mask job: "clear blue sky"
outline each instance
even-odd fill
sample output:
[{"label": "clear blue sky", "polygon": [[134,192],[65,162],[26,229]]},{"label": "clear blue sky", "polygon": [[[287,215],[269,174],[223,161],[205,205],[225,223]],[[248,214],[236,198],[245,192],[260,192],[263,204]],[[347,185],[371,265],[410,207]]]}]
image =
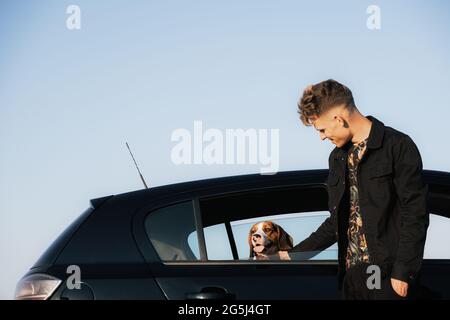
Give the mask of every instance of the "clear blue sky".
[{"label": "clear blue sky", "polygon": [[[349,86],[361,111],[375,116],[387,124],[407,133],[415,140],[422,154],[425,168],[450,171],[448,143],[450,110],[450,5],[448,1],[268,1],[264,0],[190,1],[9,1],[0,2],[0,262],[0,298],[11,298],[17,281],[58,234],[87,207],[89,199],[143,188],[123,143],[129,142],[148,181],[151,186],[202,178],[259,172],[259,165],[206,165],[176,166],[170,161],[171,133],[178,128],[192,129],[194,120],[201,120],[206,128],[274,128],[280,130],[280,170],[326,168],[328,155],[333,146],[327,142],[320,142],[318,135],[310,128],[302,127],[296,113],[296,103],[303,88],[310,83],[333,78]],[[79,5],[82,13],[80,30],[71,31],[66,28],[66,7],[71,4]],[[381,30],[368,30],[366,7],[376,3],[381,9]]]}]

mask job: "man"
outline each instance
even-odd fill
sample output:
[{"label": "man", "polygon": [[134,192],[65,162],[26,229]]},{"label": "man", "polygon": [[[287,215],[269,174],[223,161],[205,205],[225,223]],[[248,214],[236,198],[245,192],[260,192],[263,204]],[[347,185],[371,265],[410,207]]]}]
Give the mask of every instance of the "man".
[{"label": "man", "polygon": [[[364,117],[355,105],[351,91],[345,86],[331,79],[306,88],[298,104],[300,119],[306,126],[314,126],[319,133],[321,140],[328,139],[336,146],[329,156],[329,174],[327,182],[330,215],[314,233],[290,250],[278,252],[281,259],[290,259],[290,255],[296,252],[323,250],[338,241],[339,283],[345,299],[389,299],[406,298],[421,266],[429,218],[426,206],[427,188],[422,179],[422,161],[419,151],[410,137],[385,125],[372,116]],[[371,265],[379,267],[381,287],[375,288],[369,286],[367,280],[373,273]]]}]

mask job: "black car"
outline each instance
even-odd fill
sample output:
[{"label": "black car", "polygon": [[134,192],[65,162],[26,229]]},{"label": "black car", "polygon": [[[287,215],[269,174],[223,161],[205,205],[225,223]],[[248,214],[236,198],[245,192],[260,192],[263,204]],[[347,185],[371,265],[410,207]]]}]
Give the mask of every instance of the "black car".
[{"label": "black car", "polygon": [[[255,260],[249,257],[248,231],[256,221],[273,220],[291,235],[295,245],[308,236],[328,217],[326,182],[328,170],[282,172],[275,175],[247,175],[203,180],[163,186],[91,200],[91,206],[59,236],[17,285],[16,299],[248,299],[339,299],[337,276],[337,246],[305,256],[295,257],[291,260]],[[450,251],[447,238],[450,233],[450,172],[424,171],[425,180],[429,187],[429,199],[430,225],[417,297],[450,299]]]}]

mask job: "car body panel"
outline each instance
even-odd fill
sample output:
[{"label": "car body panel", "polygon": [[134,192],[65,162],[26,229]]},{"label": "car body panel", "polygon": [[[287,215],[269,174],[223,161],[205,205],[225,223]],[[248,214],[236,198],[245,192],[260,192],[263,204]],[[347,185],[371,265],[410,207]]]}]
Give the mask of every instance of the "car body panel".
[{"label": "car body panel", "polygon": [[[145,189],[108,197],[92,202],[92,206],[54,242],[27,274],[38,273],[47,273],[65,281],[71,276],[66,272],[69,265],[79,265],[81,272],[82,289],[77,292],[68,291],[66,282],[53,294],[52,299],[169,299],[233,297],[240,299],[340,299],[337,287],[337,261],[221,261],[165,262],[161,261],[146,232],[144,225],[145,218],[157,209],[181,202],[192,201],[196,211],[200,211],[199,202],[212,197],[224,197],[249,192],[301,186],[321,186],[325,189],[328,170],[308,170],[302,171],[281,172],[275,175],[249,175],[201,180]],[[430,290],[428,297],[450,298],[450,260],[424,260],[420,281]],[[450,218],[450,173],[424,170],[424,178],[429,187],[430,210],[439,215]],[[198,234],[204,233],[200,212],[196,212]],[[200,251],[204,251],[204,237],[200,237]]]}]

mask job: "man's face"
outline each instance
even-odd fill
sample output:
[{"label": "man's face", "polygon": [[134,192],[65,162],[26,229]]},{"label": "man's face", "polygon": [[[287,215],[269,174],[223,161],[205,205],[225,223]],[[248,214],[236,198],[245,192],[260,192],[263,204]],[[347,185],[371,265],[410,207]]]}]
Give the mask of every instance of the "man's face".
[{"label": "man's face", "polygon": [[351,139],[351,135],[350,130],[346,127],[346,123],[343,117],[334,110],[332,109],[317,117],[311,119],[312,124],[319,133],[321,140],[329,139],[329,140],[338,147],[342,147]]}]

